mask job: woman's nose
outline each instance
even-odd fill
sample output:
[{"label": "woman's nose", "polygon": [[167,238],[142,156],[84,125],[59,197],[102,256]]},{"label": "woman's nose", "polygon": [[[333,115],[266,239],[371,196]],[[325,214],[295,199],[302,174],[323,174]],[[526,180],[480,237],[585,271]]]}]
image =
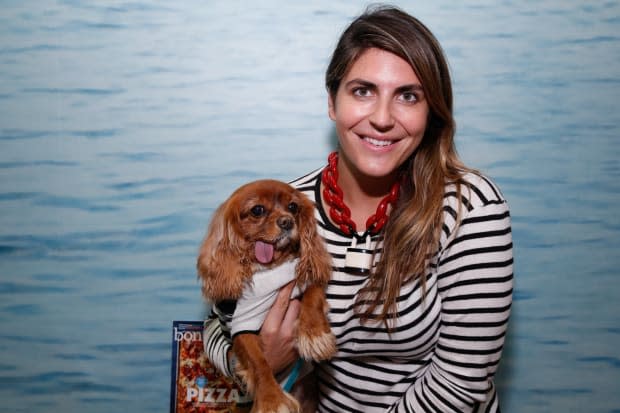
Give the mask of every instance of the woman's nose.
[{"label": "woman's nose", "polygon": [[394,126],[394,119],[392,115],[391,108],[391,102],[387,99],[378,99],[373,107],[372,113],[369,115],[369,120],[375,129],[382,131],[388,130]]}]

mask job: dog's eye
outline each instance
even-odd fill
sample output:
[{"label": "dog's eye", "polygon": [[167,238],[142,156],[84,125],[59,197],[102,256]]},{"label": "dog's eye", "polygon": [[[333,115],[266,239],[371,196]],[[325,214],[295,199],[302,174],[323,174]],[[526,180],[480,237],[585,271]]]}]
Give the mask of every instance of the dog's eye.
[{"label": "dog's eye", "polygon": [[296,214],[299,210],[299,206],[297,203],[293,202],[291,202],[290,204],[289,202],[288,208],[289,212],[293,213],[291,214]]},{"label": "dog's eye", "polygon": [[259,204],[252,207],[250,211],[253,216],[255,217],[259,217],[264,215],[266,211],[265,207],[264,206]]}]

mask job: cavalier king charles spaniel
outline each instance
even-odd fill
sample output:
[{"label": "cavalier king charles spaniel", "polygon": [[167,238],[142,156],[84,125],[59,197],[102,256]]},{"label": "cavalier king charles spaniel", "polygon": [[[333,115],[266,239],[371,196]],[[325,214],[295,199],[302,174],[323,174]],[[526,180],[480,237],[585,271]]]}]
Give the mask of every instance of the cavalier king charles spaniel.
[{"label": "cavalier king charles spaniel", "polygon": [[282,388],[274,376],[263,354],[258,334],[265,316],[281,287],[294,279],[301,294],[301,306],[297,327],[297,348],[302,359],[317,361],[328,359],[336,352],[335,339],[327,319],[328,306],[325,296],[325,289],[331,276],[331,258],[317,232],[313,202],[300,192],[284,182],[273,180],[258,180],[239,187],[215,212],[199,252],[197,267],[203,294],[222,323],[224,333],[231,339],[236,375],[241,379],[253,401],[252,412],[299,412],[301,408],[298,400]]}]

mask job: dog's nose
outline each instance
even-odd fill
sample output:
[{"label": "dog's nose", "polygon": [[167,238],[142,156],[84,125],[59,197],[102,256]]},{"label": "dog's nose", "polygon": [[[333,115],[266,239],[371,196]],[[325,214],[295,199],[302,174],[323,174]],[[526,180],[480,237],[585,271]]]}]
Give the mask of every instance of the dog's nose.
[{"label": "dog's nose", "polygon": [[279,217],[277,220],[277,226],[284,230],[289,230],[293,227],[294,223],[293,219],[290,217]]}]

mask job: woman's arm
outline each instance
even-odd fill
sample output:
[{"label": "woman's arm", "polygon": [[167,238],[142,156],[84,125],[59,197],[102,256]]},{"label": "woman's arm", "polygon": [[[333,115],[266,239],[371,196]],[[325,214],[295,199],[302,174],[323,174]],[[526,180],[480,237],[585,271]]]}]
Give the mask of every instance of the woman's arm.
[{"label": "woman's arm", "polygon": [[477,411],[479,405],[491,405],[497,402],[492,380],[496,371],[504,344],[505,335],[512,301],[513,275],[513,261],[511,227],[508,207],[504,201],[475,208],[463,217],[462,223],[454,237],[449,238],[449,243],[440,259],[438,273],[439,294],[442,300],[441,323],[436,351],[424,374],[410,387],[404,396],[393,408],[393,412],[414,412],[461,413]]},{"label": "woman's arm", "polygon": [[203,345],[205,354],[209,360],[224,376],[233,377],[230,366],[228,353],[232,347],[231,345],[224,335],[218,318],[212,314],[209,319],[205,321],[203,332]]}]

